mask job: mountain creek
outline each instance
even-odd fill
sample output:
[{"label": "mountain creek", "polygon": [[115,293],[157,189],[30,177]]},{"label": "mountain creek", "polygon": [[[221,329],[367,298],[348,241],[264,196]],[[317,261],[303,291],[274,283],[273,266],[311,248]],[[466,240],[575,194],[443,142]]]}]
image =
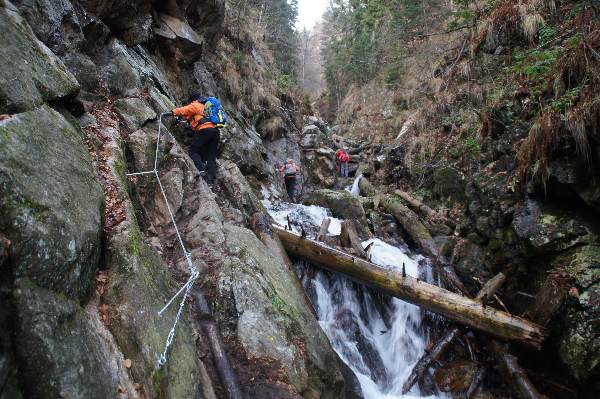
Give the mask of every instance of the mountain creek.
[{"label": "mountain creek", "polygon": [[[600,138],[600,19],[595,1],[447,2],[332,1],[314,31],[295,29],[298,2],[283,0],[0,0],[0,399],[38,398],[369,399],[422,398],[598,398],[600,394]],[[199,167],[194,153],[199,135],[174,109],[188,104],[193,94],[218,97],[228,120],[219,130],[215,182]],[[371,50],[383,64],[360,74],[362,46],[378,34],[396,38]],[[285,191],[288,158],[298,166],[294,196]],[[348,154],[347,175],[341,171],[339,149]]]}]

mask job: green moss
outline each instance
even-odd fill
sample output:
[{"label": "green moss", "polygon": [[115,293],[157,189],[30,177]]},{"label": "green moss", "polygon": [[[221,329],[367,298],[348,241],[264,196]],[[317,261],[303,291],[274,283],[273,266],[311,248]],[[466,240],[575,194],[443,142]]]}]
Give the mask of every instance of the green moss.
[{"label": "green moss", "polygon": [[129,230],[129,248],[130,254],[134,255],[139,257],[141,253],[141,234],[137,226],[132,226]]},{"label": "green moss", "polygon": [[166,372],[164,368],[160,368],[158,369],[154,369],[152,373],[152,379],[153,387],[156,395],[156,398],[161,399],[167,399],[166,390],[164,386],[166,382]]}]

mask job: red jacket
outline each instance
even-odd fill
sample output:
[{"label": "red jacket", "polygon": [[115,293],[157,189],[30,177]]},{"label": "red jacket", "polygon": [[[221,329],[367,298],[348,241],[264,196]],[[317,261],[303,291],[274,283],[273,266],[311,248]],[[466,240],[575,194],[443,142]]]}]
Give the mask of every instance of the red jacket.
[{"label": "red jacket", "polygon": [[341,149],[339,149],[336,153],[336,158],[337,156],[338,161],[343,162],[348,162],[350,159],[349,155]]}]

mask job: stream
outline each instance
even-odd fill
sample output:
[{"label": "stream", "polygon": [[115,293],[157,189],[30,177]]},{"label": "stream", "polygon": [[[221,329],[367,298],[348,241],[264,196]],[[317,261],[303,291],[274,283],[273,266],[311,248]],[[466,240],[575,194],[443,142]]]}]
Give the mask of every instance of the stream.
[{"label": "stream", "polygon": [[[388,296],[377,293],[338,274],[325,272],[316,268],[310,278],[303,261],[297,261],[296,269],[308,294],[316,309],[319,322],[335,350],[341,358],[352,370],[359,380],[365,399],[389,399],[423,397],[416,383],[406,395],[402,395],[402,386],[417,361],[423,354],[427,344],[427,339],[422,323],[422,312],[418,307]],[[323,219],[328,217],[332,220],[327,234],[334,236],[340,234],[342,221],[332,217],[326,208],[265,200],[264,204],[277,223],[285,225],[290,221],[294,231],[298,232],[301,223],[310,238],[315,236]],[[401,270],[404,262],[407,274],[431,281],[431,270],[426,259],[422,256],[410,252],[408,248],[401,248],[390,245],[379,239],[375,238],[362,242],[363,248],[372,243],[369,253],[372,262],[390,269]],[[429,398],[441,398],[446,396],[438,395]]]}]

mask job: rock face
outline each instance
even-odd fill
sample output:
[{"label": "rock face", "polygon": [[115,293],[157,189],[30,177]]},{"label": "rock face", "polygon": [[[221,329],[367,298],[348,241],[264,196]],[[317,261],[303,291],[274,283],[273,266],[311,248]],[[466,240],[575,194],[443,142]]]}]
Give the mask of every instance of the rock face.
[{"label": "rock face", "polygon": [[13,266],[14,278],[29,278],[37,285],[60,293],[71,299],[82,301],[88,297],[93,286],[92,282],[99,263],[101,243],[102,192],[92,165],[91,159],[82,142],[81,131],[76,130],[62,115],[46,106],[16,115],[0,124],[0,142],[3,148],[3,153],[0,159],[0,177],[2,208],[0,222],[0,229],[12,242]]},{"label": "rock face", "polygon": [[77,92],[79,86],[72,74],[67,71],[63,63],[44,44],[37,40],[26,21],[20,16],[15,7],[8,3],[0,8],[0,39],[3,44],[0,48],[0,56],[3,61],[0,71],[0,112],[5,113],[21,112],[39,106],[44,102],[51,101],[71,95]]}]

